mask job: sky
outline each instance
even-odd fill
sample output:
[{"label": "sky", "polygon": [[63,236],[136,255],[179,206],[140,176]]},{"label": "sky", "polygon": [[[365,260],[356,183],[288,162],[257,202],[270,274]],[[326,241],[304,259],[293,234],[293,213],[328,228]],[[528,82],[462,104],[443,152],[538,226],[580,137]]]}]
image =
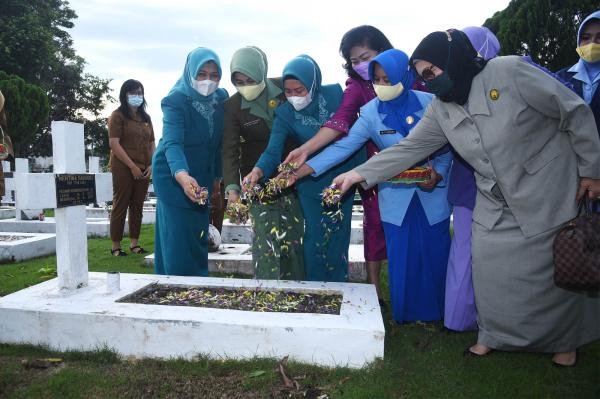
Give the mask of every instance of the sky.
[{"label": "sky", "polygon": [[[233,95],[236,91],[231,83],[229,66],[232,54],[239,48],[249,45],[258,46],[268,55],[270,77],[280,76],[285,64],[299,54],[307,54],[314,58],[321,68],[324,84],[339,83],[343,86],[346,78],[342,65],[344,61],[339,54],[339,43],[344,33],[354,27],[365,24],[375,26],[385,34],[394,46],[410,55],[421,39],[431,32],[482,24],[496,12],[506,8],[511,0],[453,0],[398,1],[314,0],[293,1],[279,0],[221,0],[215,1],[187,0],[69,0],[69,6],[77,14],[71,34],[77,54],[87,61],[85,72],[111,81],[112,97],[117,98],[122,83],[129,78],[137,79],[144,85],[148,112],[152,119],[157,140],[161,136],[162,120],[160,102],[181,75],[187,54],[196,47],[209,47],[219,55],[223,74],[220,85]],[[104,115],[108,116],[119,104],[106,104]]]}]

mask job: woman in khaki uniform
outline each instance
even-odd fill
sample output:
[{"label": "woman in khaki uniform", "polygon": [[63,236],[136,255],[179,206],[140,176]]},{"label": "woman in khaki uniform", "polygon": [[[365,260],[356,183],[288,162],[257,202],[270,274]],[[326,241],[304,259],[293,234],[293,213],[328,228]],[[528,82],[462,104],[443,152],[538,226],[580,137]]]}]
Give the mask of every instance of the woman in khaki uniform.
[{"label": "woman in khaki uniform", "polygon": [[110,164],[113,180],[113,204],[110,223],[110,232],[112,243],[111,255],[122,256],[128,255],[121,248],[120,243],[123,237],[124,223],[129,209],[129,223],[130,251],[139,255],[148,252],[138,244],[141,226],[143,205],[147,192],[152,171],[151,163],[155,145],[154,133],[150,117],[145,111],[146,105],[143,86],[139,81],[131,79],[124,82],[119,93],[120,106],[111,115],[108,122],[109,143],[111,150]]},{"label": "woman in khaki uniform", "polygon": [[[225,189],[229,203],[239,201],[240,187],[240,177],[248,174],[268,144],[276,107],[286,99],[281,88],[282,84],[280,78],[267,78],[268,63],[265,54],[257,47],[249,46],[237,50],[232,57],[230,68],[232,82],[238,91],[225,102],[225,115],[223,137],[223,166]],[[253,202],[250,207],[254,231],[252,253],[256,279],[286,279],[301,280],[305,278],[302,245],[302,237],[304,233],[304,221],[294,188],[288,188],[279,196],[262,203]],[[287,152],[293,148],[293,143],[287,142]]]}]

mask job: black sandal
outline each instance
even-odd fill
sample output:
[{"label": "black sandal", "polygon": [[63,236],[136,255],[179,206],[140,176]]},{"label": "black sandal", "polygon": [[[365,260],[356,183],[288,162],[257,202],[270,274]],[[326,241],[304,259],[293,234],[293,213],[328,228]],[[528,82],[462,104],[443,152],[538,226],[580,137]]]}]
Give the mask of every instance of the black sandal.
[{"label": "black sandal", "polygon": [[135,246],[131,247],[130,246],[130,251],[135,254],[144,254],[148,252],[145,249],[138,245]]},{"label": "black sandal", "polygon": [[116,248],[118,249],[111,249],[111,255],[116,256],[127,256],[127,254],[120,248]]}]

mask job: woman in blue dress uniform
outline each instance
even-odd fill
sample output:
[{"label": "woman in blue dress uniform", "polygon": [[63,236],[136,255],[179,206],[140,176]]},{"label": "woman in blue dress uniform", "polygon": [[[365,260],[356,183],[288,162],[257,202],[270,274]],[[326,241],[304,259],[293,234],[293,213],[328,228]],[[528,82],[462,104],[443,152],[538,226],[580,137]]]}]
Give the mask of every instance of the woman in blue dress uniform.
[{"label": "woman in blue dress uniform", "polygon": [[[314,136],[324,122],[328,120],[340,104],[343,92],[340,85],[322,85],[320,68],[312,58],[306,55],[301,55],[290,61],[284,68],[282,76],[284,84],[284,92],[288,101],[277,108],[268,146],[259,159],[252,171],[244,180],[253,185],[261,178],[272,176],[282,159],[285,141],[289,137],[300,145]],[[306,276],[309,281],[346,281],[348,273],[348,252],[350,236],[352,205],[354,190],[343,198],[340,205],[341,219],[333,214],[337,209],[324,208],[321,202],[321,193],[336,175],[349,170],[367,158],[364,150],[356,153],[347,160],[319,177],[305,179],[297,184],[297,190],[306,225],[303,241]]]},{"label": "woman in blue dress uniform", "polygon": [[222,178],[221,145],[224,113],[222,103],[229,97],[226,91],[217,87],[222,75],[219,58],[211,49],[197,48],[188,55],[182,76],[161,103],[163,114],[163,134],[153,158],[153,183],[157,199],[155,234],[155,274],[202,276],[208,276],[208,240],[209,210],[207,204],[202,205],[197,197],[199,188],[204,187],[211,192],[218,188]]}]

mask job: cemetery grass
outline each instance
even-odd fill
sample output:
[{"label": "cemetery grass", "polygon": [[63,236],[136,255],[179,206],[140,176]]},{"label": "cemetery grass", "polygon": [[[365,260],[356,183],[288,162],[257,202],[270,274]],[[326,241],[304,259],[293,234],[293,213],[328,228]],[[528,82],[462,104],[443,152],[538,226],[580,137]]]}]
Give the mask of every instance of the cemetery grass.
[{"label": "cemetery grass", "polygon": [[[0,344],[0,398],[268,398],[317,397],[324,394],[329,398],[524,398],[594,398],[600,395],[600,341],[580,348],[578,364],[575,368],[563,369],[551,367],[551,354],[511,353],[495,352],[484,358],[463,357],[462,351],[475,341],[476,333],[452,333],[444,331],[439,324],[421,324],[395,325],[388,310],[383,313],[386,330],[385,358],[361,370],[323,368],[291,362],[279,365],[280,359],[254,359],[246,361],[212,360],[202,357],[189,361],[178,359],[166,361],[123,358],[104,347],[92,352],[57,352],[36,346]],[[0,266],[0,295],[4,295],[53,277],[55,270],[55,257],[44,257],[25,262]],[[143,265],[143,256],[111,257],[109,239],[92,238],[88,240],[90,271],[117,271],[133,273],[151,273],[152,269]],[[153,226],[143,225],[140,242],[148,251],[153,251]],[[283,383],[282,370],[288,379],[289,388]],[[387,272],[382,274],[385,289]],[[122,245],[129,245],[126,238]]]}]

